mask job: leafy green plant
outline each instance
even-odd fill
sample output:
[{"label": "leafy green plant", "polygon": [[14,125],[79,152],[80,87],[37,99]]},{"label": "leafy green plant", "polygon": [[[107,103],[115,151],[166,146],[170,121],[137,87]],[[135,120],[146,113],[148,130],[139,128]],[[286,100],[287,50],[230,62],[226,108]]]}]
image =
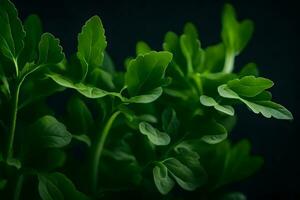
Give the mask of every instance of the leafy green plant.
[{"label": "leafy green plant", "polygon": [[[241,192],[228,193],[224,186],[243,179],[255,173],[263,163],[262,157],[251,155],[249,142],[244,140],[232,145],[228,138],[236,122],[235,105],[244,104],[249,110],[268,118],[273,117],[279,119],[292,120],[293,116],[286,108],[272,101],[271,93],[266,91],[274,85],[271,80],[259,76],[255,63],[249,63],[239,71],[234,70],[234,59],[243,50],[252,36],[253,24],[250,20],[238,21],[232,6],[225,5],[222,17],[222,41],[218,44],[203,48],[200,43],[196,27],[190,23],[186,24],[181,36],[169,31],[165,37],[162,51],[154,51],[146,42],[139,42],[136,47],[136,57],[130,57],[125,62],[125,71],[117,71],[105,49],[107,45],[104,28],[99,17],[95,15],[86,22],[78,36],[77,51],[66,59],[58,40],[51,33],[43,33],[41,22],[37,16],[31,15],[22,23],[13,4],[7,0],[0,0],[0,148],[0,194],[7,199],[116,199],[120,198],[167,199],[191,199],[191,194],[204,199],[245,199]],[[50,102],[60,103],[59,109]]]}]

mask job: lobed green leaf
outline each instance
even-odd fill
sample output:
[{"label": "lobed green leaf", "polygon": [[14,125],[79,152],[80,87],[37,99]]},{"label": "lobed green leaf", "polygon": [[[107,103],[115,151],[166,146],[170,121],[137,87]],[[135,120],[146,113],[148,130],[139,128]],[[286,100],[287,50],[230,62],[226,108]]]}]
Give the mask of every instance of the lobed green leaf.
[{"label": "lobed green leaf", "polygon": [[127,87],[129,93],[131,97],[139,95],[154,89],[161,86],[161,82],[164,78],[166,69],[172,58],[172,54],[168,52],[155,52],[153,51],[145,54],[140,55],[135,59],[130,62],[125,75],[125,83]]},{"label": "lobed green leaf", "polygon": [[146,135],[149,140],[154,144],[159,146],[162,145],[167,145],[169,144],[171,140],[168,134],[165,133],[160,131],[152,126],[152,125],[146,122],[141,122],[139,125],[139,129],[142,134]]}]

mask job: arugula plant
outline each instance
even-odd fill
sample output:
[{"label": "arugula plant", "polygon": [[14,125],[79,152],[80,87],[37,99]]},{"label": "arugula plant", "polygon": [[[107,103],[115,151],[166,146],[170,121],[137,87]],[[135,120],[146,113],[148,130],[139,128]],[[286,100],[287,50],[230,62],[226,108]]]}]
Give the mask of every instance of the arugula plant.
[{"label": "arugula plant", "polygon": [[264,162],[261,157],[251,155],[249,142],[244,140],[232,145],[228,137],[235,124],[236,118],[234,106],[244,104],[249,110],[268,118],[273,117],[277,119],[292,120],[293,116],[286,108],[272,101],[271,93],[266,91],[274,85],[271,80],[259,76],[256,64],[250,62],[239,71],[234,70],[234,60],[246,46],[252,35],[254,25],[250,20],[238,21],[232,5],[225,5],[222,17],[221,43],[202,48],[195,25],[187,23],[181,35],[169,31],[165,37],[162,51],[154,51],[146,42],[139,42],[136,47],[136,57],[130,57],[125,62],[125,71],[117,71],[105,49],[107,45],[104,28],[99,17],[95,16],[87,21],[78,35],[77,51],[68,58],[64,55],[58,39],[49,33],[43,33],[41,23],[37,15],[31,15],[22,23],[13,4],[7,0],[0,0],[0,158],[0,191],[1,199],[113,199],[123,198],[162,199],[190,199],[193,195],[205,199],[245,199],[244,195],[238,192],[231,192],[224,186],[248,177],[256,172]]}]

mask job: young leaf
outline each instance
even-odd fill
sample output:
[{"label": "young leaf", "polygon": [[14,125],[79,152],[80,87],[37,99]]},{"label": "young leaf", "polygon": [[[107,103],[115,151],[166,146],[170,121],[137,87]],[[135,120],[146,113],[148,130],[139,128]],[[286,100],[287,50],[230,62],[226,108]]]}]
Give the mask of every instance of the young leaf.
[{"label": "young leaf", "polygon": [[155,184],[160,193],[164,195],[168,194],[172,189],[174,187],[175,183],[169,176],[168,174],[168,170],[166,166],[162,163],[160,163],[154,167],[153,170],[153,175]]},{"label": "young leaf", "polygon": [[156,88],[161,86],[161,82],[164,77],[166,69],[172,58],[172,54],[168,52],[155,52],[153,51],[146,54],[140,55],[135,59],[130,62],[125,75],[125,83],[127,86],[128,91],[131,97],[139,95]]},{"label": "young leaf", "polygon": [[195,176],[195,175],[191,169],[178,160],[174,158],[169,158],[165,160],[164,159],[163,163],[167,168],[169,172],[176,181],[182,188],[186,190],[191,191],[195,190],[199,185],[199,181]]},{"label": "young leaf", "polygon": [[243,67],[239,73],[239,77],[241,78],[247,76],[253,76],[257,77],[259,76],[259,72],[256,64],[254,63],[249,63]]},{"label": "young leaf", "polygon": [[59,44],[59,40],[55,38],[52,34],[48,33],[44,33],[41,37],[41,39],[39,43],[39,59],[38,63],[41,64],[56,64],[62,61],[64,57],[64,55],[62,51],[62,47]]},{"label": "young leaf", "polygon": [[293,119],[293,116],[290,111],[289,112],[286,108],[279,104],[275,103],[271,101],[254,101],[250,101],[250,99],[246,99],[241,97],[235,92],[232,90],[226,85],[222,85],[218,87],[218,91],[221,96],[225,98],[235,99],[239,100],[245,104],[256,114],[261,113],[264,117],[269,118],[273,117],[277,119],[282,119],[289,120]]},{"label": "young leaf", "polygon": [[173,58],[169,68],[168,67],[168,72],[175,74],[180,77],[184,77],[185,76],[184,72],[186,71],[186,67],[187,65],[186,60],[181,50],[179,37],[173,32],[168,32],[165,36],[163,45],[163,49],[172,53],[173,54]]},{"label": "young leaf", "polygon": [[77,55],[80,60],[82,65],[84,69],[83,79],[85,78],[88,72],[93,70],[91,69],[102,66],[104,57],[104,51],[107,45],[104,28],[100,19],[98,16],[94,16],[88,20],[82,28],[81,32],[78,36],[78,50]]},{"label": "young leaf", "polygon": [[228,105],[221,105],[216,102],[212,97],[209,97],[205,95],[201,95],[200,97],[200,101],[204,106],[213,107],[217,110],[228,115],[232,116],[234,115],[234,111],[233,107],[232,107]]},{"label": "young leaf", "polygon": [[24,30],[21,22],[19,18],[18,17],[17,11],[14,5],[10,1],[6,0],[1,0],[0,3],[0,28],[1,26],[0,33],[0,49],[4,56],[15,62],[17,61],[18,57],[24,46],[25,31]]},{"label": "young leaf", "polygon": [[40,20],[38,16],[36,15],[31,15],[25,20],[24,25],[24,29],[26,33],[26,35],[24,41],[24,48],[21,53],[19,58],[19,62],[21,62],[21,66],[24,66],[26,62],[33,62],[37,60],[38,56],[38,45],[40,41],[42,33],[42,25]]},{"label": "young leaf", "polygon": [[46,115],[35,122],[30,129],[32,136],[32,142],[35,142],[35,145],[39,146],[43,148],[59,148],[63,147],[67,145],[71,142],[72,137],[71,133],[69,133],[64,125],[56,120],[54,117]]},{"label": "young leaf", "polygon": [[225,48],[223,43],[218,44],[207,47],[204,51],[204,60],[200,72],[218,72],[222,71],[223,66],[225,58]]},{"label": "young leaf", "polygon": [[47,174],[39,174],[38,177],[39,182],[38,187],[39,194],[42,199],[43,200],[61,200],[65,199],[80,200],[88,200],[89,198],[84,194],[78,191],[72,182],[64,175],[60,173],[56,172],[55,173]]},{"label": "young leaf", "polygon": [[141,54],[145,54],[151,52],[151,50],[150,46],[146,43],[142,41],[139,41],[136,46],[136,54],[137,56]]},{"label": "young leaf", "polygon": [[187,61],[187,69],[188,73],[192,73],[194,70],[198,68],[202,61],[203,57],[203,52],[201,48],[200,47],[200,42],[198,39],[198,34],[194,25],[190,23],[185,24],[184,33],[180,38],[180,44],[182,51],[182,52],[185,57]]},{"label": "young leaf", "polygon": [[167,145],[169,144],[171,139],[170,139],[169,135],[165,133],[160,131],[155,128],[150,124],[146,122],[141,122],[139,125],[139,129],[142,134],[146,135],[151,142],[156,145]]},{"label": "young leaf", "polygon": [[267,89],[271,88],[274,84],[271,80],[265,78],[259,77],[249,76],[245,76],[240,79],[236,79],[232,80],[227,83],[228,87],[240,95],[246,97],[253,97],[257,95]]},{"label": "young leaf", "polygon": [[[27,76],[40,69],[46,66],[51,65],[57,64],[63,60],[64,58],[64,53],[62,52],[62,48],[59,43],[59,40],[55,38],[52,34],[48,33],[44,33],[41,37],[38,48],[39,50],[39,59],[37,63],[32,62],[30,63],[27,62],[21,72],[21,77],[20,82],[23,83]],[[40,75],[45,77],[45,74]]]},{"label": "young leaf", "polygon": [[253,32],[254,28],[253,22],[249,20],[245,20],[241,22],[237,21],[235,12],[234,8],[231,5],[227,4],[224,7],[222,18],[222,34],[221,32],[222,39],[227,49],[227,51],[229,51],[237,55],[238,54],[244,49],[251,37]]},{"label": "young leaf", "polygon": [[253,32],[254,26],[251,20],[245,20],[241,22],[241,23],[237,21],[236,16],[234,9],[231,5],[227,4],[224,7],[222,18],[222,29],[221,36],[226,50],[225,57],[225,61],[224,65],[223,72],[227,73],[231,73],[233,71],[234,65],[234,60],[236,55],[240,54],[240,52],[244,49],[251,37]]}]

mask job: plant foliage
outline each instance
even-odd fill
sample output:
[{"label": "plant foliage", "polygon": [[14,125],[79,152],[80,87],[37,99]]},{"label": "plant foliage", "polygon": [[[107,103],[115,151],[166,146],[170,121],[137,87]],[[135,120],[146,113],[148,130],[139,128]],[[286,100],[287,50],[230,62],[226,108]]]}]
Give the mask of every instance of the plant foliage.
[{"label": "plant foliage", "polygon": [[[0,0],[0,174],[0,191],[1,199],[30,199],[57,200],[138,198],[143,199],[188,199],[192,194],[207,199],[246,199],[240,192],[226,193],[224,186],[251,176],[261,167],[263,161],[262,157],[251,155],[250,144],[246,139],[232,145],[228,138],[235,124],[236,114],[234,107],[240,104],[245,105],[250,111],[268,118],[273,117],[277,119],[292,120],[293,116],[285,107],[272,101],[271,93],[267,90],[273,86],[273,81],[259,76],[256,64],[250,63],[239,71],[235,69],[234,58],[243,51],[253,34],[253,23],[249,20],[239,21],[232,6],[225,5],[222,16],[221,43],[202,48],[196,27],[190,23],[186,24],[182,34],[168,32],[165,36],[161,51],[152,50],[150,46],[144,42],[139,42],[136,47],[136,56],[126,59],[124,71],[116,70],[106,50],[107,44],[104,27],[99,17],[95,15],[87,21],[78,35],[78,48],[70,57],[66,57],[58,39],[50,33],[43,33],[41,22],[37,15],[31,15],[22,23],[15,7],[9,0]],[[53,101],[61,104],[59,108],[53,106]]]}]

